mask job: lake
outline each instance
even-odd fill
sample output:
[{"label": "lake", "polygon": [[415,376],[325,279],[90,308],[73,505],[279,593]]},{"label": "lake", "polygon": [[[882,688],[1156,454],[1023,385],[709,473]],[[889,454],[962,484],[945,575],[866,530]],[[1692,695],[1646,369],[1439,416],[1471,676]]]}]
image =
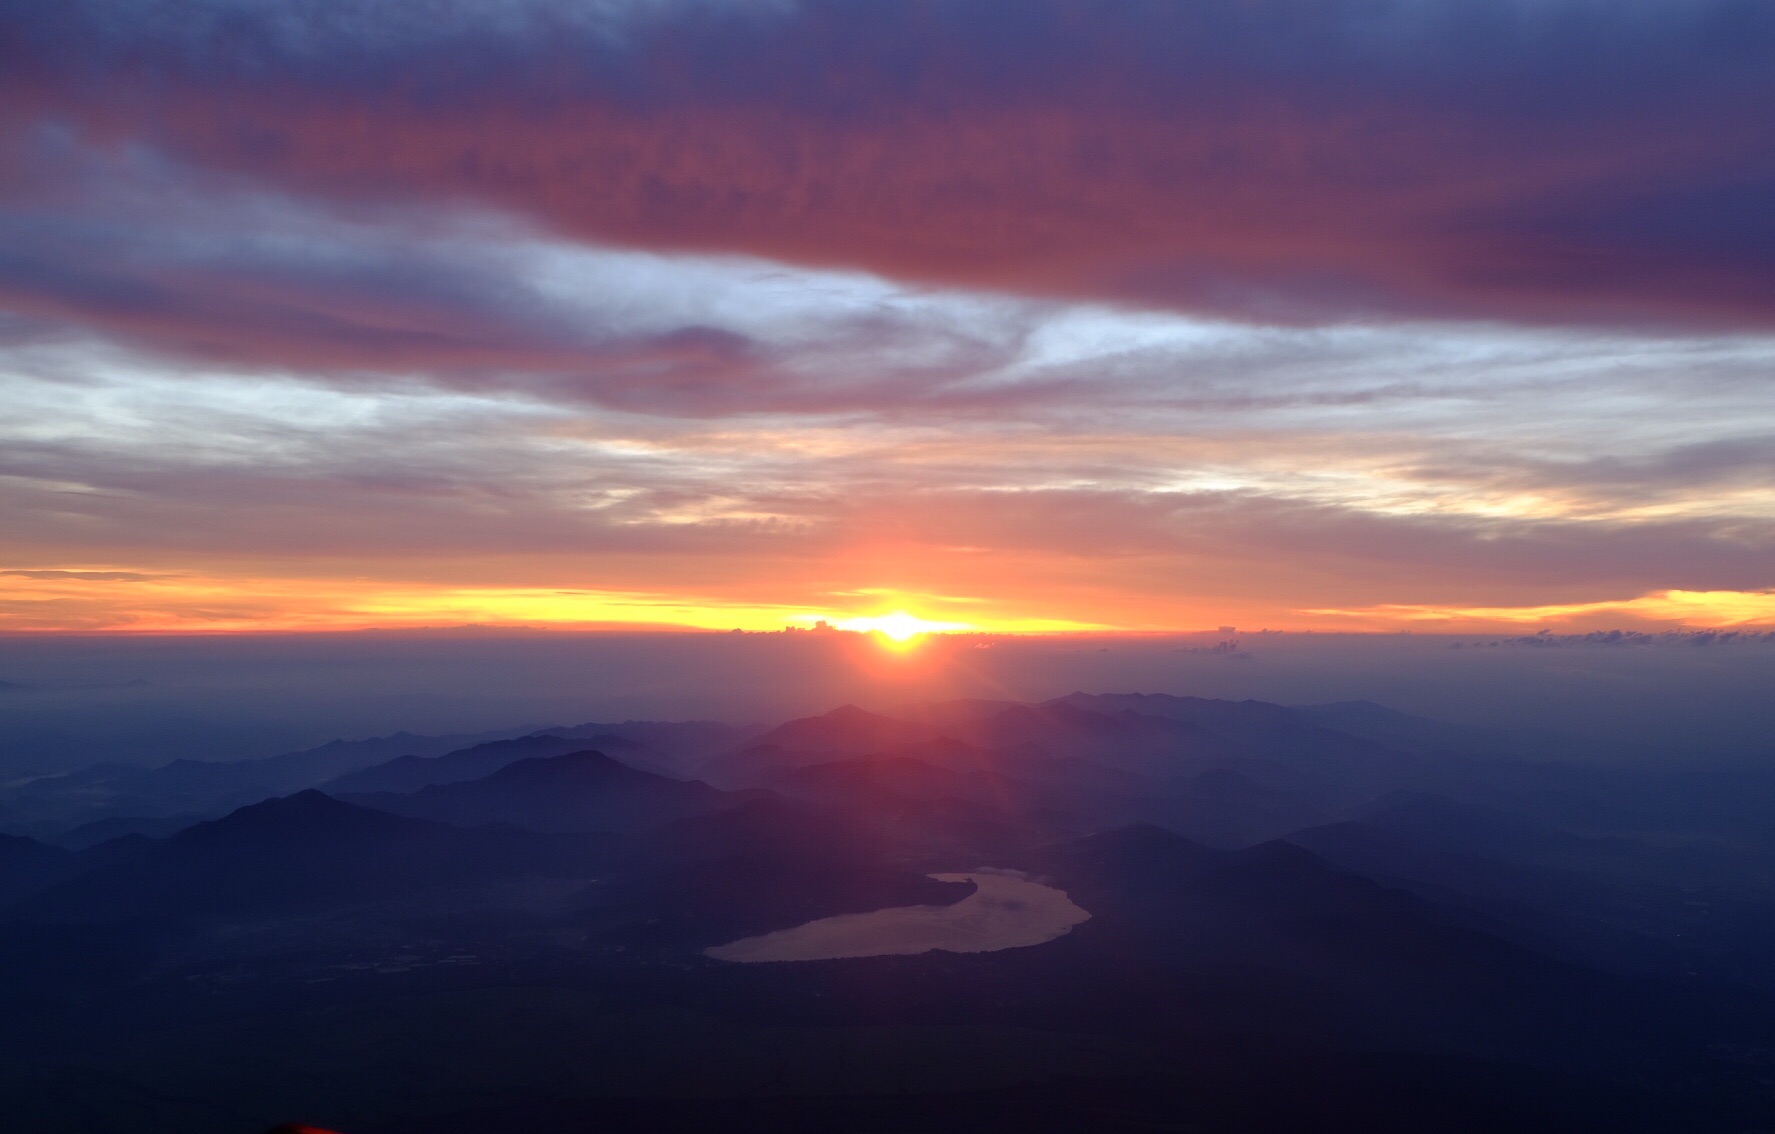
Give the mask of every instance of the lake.
[{"label": "lake", "polygon": [[806,961],[924,953],[935,949],[968,954],[1039,945],[1064,935],[1091,916],[1062,891],[1040,883],[1019,872],[984,868],[968,872],[932,874],[936,880],[973,882],[976,892],[953,905],[896,907],[818,919],[796,927],[739,940],[705,950],[706,955],[719,960],[738,962]]}]

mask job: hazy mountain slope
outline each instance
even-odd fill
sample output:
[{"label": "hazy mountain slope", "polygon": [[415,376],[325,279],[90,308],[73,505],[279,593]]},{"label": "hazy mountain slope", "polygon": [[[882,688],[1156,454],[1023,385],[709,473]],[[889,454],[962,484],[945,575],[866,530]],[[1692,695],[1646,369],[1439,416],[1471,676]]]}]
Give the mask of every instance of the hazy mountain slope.
[{"label": "hazy mountain slope", "polygon": [[1084,816],[1069,816],[1058,807],[1060,792],[996,773],[951,771],[905,755],[858,758],[785,770],[765,782],[767,788],[787,796],[836,808],[856,817],[857,823],[877,825],[921,849],[943,848],[983,855],[1091,828]]},{"label": "hazy mountain slope", "polygon": [[605,737],[618,737],[659,755],[643,760],[639,751],[611,752],[637,767],[677,778],[687,778],[703,760],[712,755],[741,746],[763,730],[756,727],[738,727],[722,722],[702,720],[676,721],[629,720],[620,722],[588,722],[570,727],[544,730],[554,735],[591,742],[586,746],[603,749]]},{"label": "hazy mountain slope", "polygon": [[422,888],[505,874],[572,872],[595,860],[593,844],[564,842],[522,831],[494,828],[474,830],[382,813],[310,790],[242,808],[221,819],[200,823],[121,861],[49,888],[12,908],[12,917],[35,922],[87,922],[176,919],[195,916],[284,914],[392,897]]},{"label": "hazy mountain slope", "polygon": [[[847,705],[824,715],[791,721],[761,734],[743,749],[709,758],[698,774],[722,785],[761,784],[781,769],[852,758],[906,752],[920,745],[937,746],[926,762],[965,767],[980,753],[995,754],[990,762],[1015,775],[1014,764],[1071,758],[1088,759],[1112,767],[1162,776],[1182,776],[1249,757],[1253,754],[1190,723],[1128,712],[1099,713],[1058,701],[1032,705],[987,701],[960,701],[905,707],[911,719],[899,719]],[[1022,760],[1004,759],[1021,753]]]},{"label": "hazy mountain slope", "polygon": [[1548,952],[1614,968],[1681,976],[1699,973],[1775,988],[1775,972],[1767,964],[1765,943],[1775,938],[1775,894],[1766,855],[1730,853],[1726,848],[1581,836],[1500,811],[1431,796],[1410,796],[1392,800],[1363,818],[1297,831],[1288,837],[1341,868],[1478,912],[1492,929]]},{"label": "hazy mountain slope", "polygon": [[1367,700],[1353,700],[1290,707],[1303,718],[1327,728],[1411,752],[1464,752],[1497,756],[1546,755],[1557,752],[1562,744],[1568,746],[1579,743],[1575,738],[1563,738],[1552,735],[1464,726],[1404,712]]},{"label": "hazy mountain slope", "polygon": [[480,779],[431,786],[413,793],[361,793],[348,797],[355,802],[390,813],[463,825],[501,822],[548,832],[632,831],[734,806],[742,798],[697,781],[681,781],[634,769],[597,751],[580,751],[549,757],[533,757],[513,762]]},{"label": "hazy mountain slope", "polygon": [[57,834],[99,819],[124,816],[155,818],[185,814],[218,815],[248,803],[309,788],[346,773],[406,755],[433,756],[482,742],[532,730],[524,729],[473,735],[426,736],[404,733],[353,741],[336,740],[315,748],[254,760],[223,762],[179,760],[157,768],[103,763],[69,774],[32,780],[0,794],[0,802],[15,829]]},{"label": "hazy mountain slope", "polygon": [[59,834],[49,841],[58,846],[71,850],[84,850],[109,841],[132,835],[139,835],[157,839],[167,837],[185,828],[206,820],[207,816],[193,813],[162,817],[118,816],[93,821]]},{"label": "hazy mountain slope", "polygon": [[790,720],[751,739],[750,747],[772,746],[789,751],[828,753],[872,754],[891,748],[931,739],[944,733],[927,725],[870,712],[853,705],[845,705],[818,716]]},{"label": "hazy mountain slope", "polygon": [[1310,788],[1326,803],[1349,804],[1403,787],[1436,790],[1473,779],[1474,762],[1459,753],[1441,753],[1433,757],[1396,749],[1373,740],[1325,727],[1306,713],[1280,705],[1252,700],[1234,701],[1155,694],[1074,694],[1062,699],[1065,703],[1101,712],[1126,711],[1191,724],[1240,747],[1273,769],[1285,769],[1293,777],[1290,783],[1272,785]]},{"label": "hazy mountain slope", "polygon": [[1009,749],[1027,743],[1055,756],[1077,757],[1151,775],[1166,776],[1188,775],[1250,754],[1190,722],[1125,711],[1098,712],[1062,701],[1051,701],[1033,705],[1014,705],[970,722],[950,725],[947,734],[988,749]]},{"label": "hazy mountain slope", "polygon": [[[557,756],[594,747],[586,741],[546,732],[516,738],[493,741],[432,757],[405,756],[342,776],[321,785],[322,790],[337,795],[374,792],[409,793],[436,784],[446,784],[482,778],[521,759]],[[624,748],[652,755],[652,750],[621,738],[607,736],[597,750],[621,759]]]},{"label": "hazy mountain slope", "polygon": [[[1032,855],[1029,863],[1054,878],[1074,900],[1097,915],[1058,944],[1061,949],[1116,958],[1129,978],[1148,973],[1154,1010],[1164,998],[1162,973],[1240,972],[1239,986],[1269,990],[1246,1005],[1253,1027],[1346,1029],[1341,1044],[1437,1047],[1534,1062],[1621,1058],[1633,1050],[1680,1050],[1678,1036],[1711,1027],[1702,1001],[1687,1002],[1678,988],[1604,976],[1468,928],[1458,912],[1339,870],[1301,848],[1275,842],[1239,852],[1213,852],[1154,827],[1108,832]],[[1281,1015],[1261,1024],[1265,1011]]]}]

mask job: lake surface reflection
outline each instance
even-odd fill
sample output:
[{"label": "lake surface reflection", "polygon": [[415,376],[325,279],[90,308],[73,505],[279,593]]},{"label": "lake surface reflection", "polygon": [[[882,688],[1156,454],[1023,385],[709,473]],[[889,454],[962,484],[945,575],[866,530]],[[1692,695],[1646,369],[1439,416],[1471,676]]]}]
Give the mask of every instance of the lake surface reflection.
[{"label": "lake surface reflection", "polygon": [[984,869],[967,872],[930,875],[939,881],[967,881],[976,884],[976,893],[952,905],[897,907],[820,919],[798,926],[705,949],[706,955],[720,960],[740,962],[805,961],[921,953],[939,949],[959,953],[988,952],[1041,944],[1059,938],[1092,915],[1073,903],[1064,892],[1036,882],[1016,871]]}]

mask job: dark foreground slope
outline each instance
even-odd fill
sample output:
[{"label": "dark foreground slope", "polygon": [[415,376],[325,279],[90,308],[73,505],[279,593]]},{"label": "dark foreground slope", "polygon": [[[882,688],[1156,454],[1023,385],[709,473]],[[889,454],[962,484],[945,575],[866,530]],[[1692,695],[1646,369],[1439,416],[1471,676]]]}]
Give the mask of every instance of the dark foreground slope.
[{"label": "dark foreground slope", "polygon": [[[32,1130],[240,1131],[295,1118],[358,1134],[463,1130],[705,1130],[766,1121],[791,1130],[1422,1130],[1754,1130],[1759,1070],[1744,1055],[1771,1051],[1765,1002],[1590,972],[1461,926],[1434,904],[1341,872],[1295,846],[1219,852],[1146,825],[1049,845],[1008,861],[1063,888],[1094,917],[1049,944],[1000,952],[747,965],[712,962],[700,950],[735,936],[877,905],[950,902],[964,895],[900,866],[909,848],[839,812],[767,797],[635,835],[590,838],[435,824],[356,808],[313,793],[248,809],[40,894],[14,911],[24,928],[88,933],[103,923],[156,941],[156,955],[68,991],[52,1027],[42,1014],[8,1013],[0,1100]],[[428,894],[480,916],[440,917]]]}]

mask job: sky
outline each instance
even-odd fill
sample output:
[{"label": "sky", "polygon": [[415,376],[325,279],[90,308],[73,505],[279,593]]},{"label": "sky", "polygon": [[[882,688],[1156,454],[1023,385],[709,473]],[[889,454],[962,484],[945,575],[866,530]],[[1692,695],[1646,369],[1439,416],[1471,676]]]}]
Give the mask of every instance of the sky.
[{"label": "sky", "polygon": [[1775,625],[1775,10],[1764,0],[804,0],[58,0],[0,0],[0,633],[223,633],[443,626],[760,629],[908,613],[933,625],[998,632],[1268,629],[1519,633]]}]

